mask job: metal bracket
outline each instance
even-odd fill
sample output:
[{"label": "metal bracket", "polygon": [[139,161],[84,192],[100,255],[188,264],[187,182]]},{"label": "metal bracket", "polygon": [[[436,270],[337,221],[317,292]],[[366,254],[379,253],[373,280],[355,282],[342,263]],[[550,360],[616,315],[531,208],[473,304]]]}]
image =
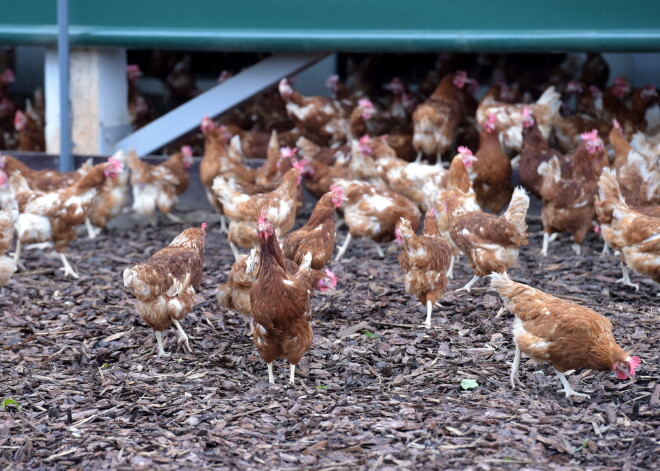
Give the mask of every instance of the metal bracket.
[{"label": "metal bracket", "polygon": [[328,53],[304,52],[288,52],[274,55],[260,62],[198,96],[115,143],[114,150],[134,148],[139,156],[144,156],[168,143],[199,125],[204,116],[216,116],[238,105],[258,93],[278,82],[281,78],[298,72],[312,65],[325,57]]}]

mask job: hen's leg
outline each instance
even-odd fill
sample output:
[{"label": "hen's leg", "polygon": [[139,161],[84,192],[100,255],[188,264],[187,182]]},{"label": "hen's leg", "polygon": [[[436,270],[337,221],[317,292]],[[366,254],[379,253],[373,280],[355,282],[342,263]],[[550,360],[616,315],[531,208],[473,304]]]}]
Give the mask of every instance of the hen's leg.
[{"label": "hen's leg", "polygon": [[254,333],[254,326],[253,321],[251,318],[246,320],[245,327],[245,335],[248,337],[253,337]]},{"label": "hen's leg", "polygon": [[240,255],[237,247],[234,243],[230,241],[229,244],[236,261],[240,258]]},{"label": "hen's leg", "polygon": [[603,248],[601,254],[601,256],[605,256],[610,254],[609,246],[607,242],[604,242]]},{"label": "hen's leg", "polygon": [[269,383],[271,384],[275,384],[274,378],[273,367],[272,362],[268,363],[267,362],[268,371]]},{"label": "hen's leg", "polygon": [[70,276],[78,280],[79,276],[70,264],[64,253],[59,253],[63,266],[63,267],[59,269],[64,271],[64,276]]},{"label": "hen's leg", "polygon": [[575,243],[574,242],[571,246],[571,247],[578,256],[581,255],[581,247],[579,244]]},{"label": "hen's leg", "polygon": [[177,343],[183,343],[184,347],[184,348],[188,353],[192,353],[192,350],[189,344],[189,339],[179,322],[176,319],[172,318],[172,320],[176,328],[179,333],[179,337]]},{"label": "hen's leg", "polygon": [[85,218],[85,224],[87,231],[89,240],[90,239],[95,239],[100,232],[100,230],[98,231],[94,228],[89,218]]},{"label": "hen's leg", "polygon": [[349,245],[352,238],[352,237],[349,231],[346,237],[346,238],[337,255],[334,261],[338,261],[342,258],[346,251]]},{"label": "hen's leg", "polygon": [[590,396],[586,394],[576,392],[571,386],[568,380],[564,374],[559,371],[555,369],[558,376],[564,387],[564,389],[559,391],[565,392],[566,398],[573,396],[585,397],[590,400]]},{"label": "hen's leg", "polygon": [[639,285],[632,282],[629,275],[629,271],[628,268],[623,261],[621,259],[620,264],[621,268],[623,276],[623,277],[617,280],[617,283],[620,283],[625,285],[626,286],[633,287],[637,292],[639,289]]},{"label": "hen's leg", "polygon": [[544,232],[543,237],[543,242],[542,251],[541,253],[543,257],[547,257],[548,253],[548,249],[550,241],[550,236],[551,235],[546,232]]},{"label": "hen's leg", "polygon": [[456,290],[457,291],[465,291],[469,293],[471,292],[471,289],[474,284],[481,278],[475,274],[472,279],[463,287]]},{"label": "hen's leg", "polygon": [[432,315],[433,305],[432,301],[428,300],[427,301],[427,315],[425,323],[426,328],[431,328],[432,324],[431,323],[431,319]]},{"label": "hen's leg", "polygon": [[499,318],[502,314],[503,315],[506,310],[506,308],[507,307],[503,306],[498,310],[497,316],[496,314],[495,318]]},{"label": "hen's leg", "polygon": [[165,216],[172,221],[180,224],[184,223],[184,221],[180,218],[168,212],[169,213],[165,213]]},{"label": "hen's leg", "polygon": [[228,233],[227,219],[225,215],[223,214],[221,215],[220,216],[220,232],[225,234]]},{"label": "hen's leg", "polygon": [[512,389],[515,389],[517,383],[518,385],[522,385],[519,379],[519,369],[521,357],[521,351],[517,343],[516,347],[514,359],[511,370],[510,376],[510,380]]},{"label": "hen's leg", "polygon": [[376,242],[374,242],[375,244],[376,249],[378,257],[380,258],[384,258],[385,256],[381,246]]},{"label": "hen's leg", "polygon": [[161,357],[163,356],[166,357],[170,356],[170,354],[165,352],[163,345],[162,336],[162,332],[160,331],[155,331],[155,336],[157,341],[158,349],[158,356]]},{"label": "hen's leg", "polygon": [[450,265],[447,271],[447,277],[453,279],[454,277],[453,270],[455,262],[456,257],[452,254],[450,256]]},{"label": "hen's leg", "polygon": [[17,266],[18,267],[22,270],[26,270],[26,268],[21,259],[22,251],[22,245],[21,241],[17,238],[16,246],[16,250],[14,254],[14,260]]},{"label": "hen's leg", "polygon": [[420,163],[422,159],[422,153],[420,150],[417,154],[417,156],[415,160],[415,163]]},{"label": "hen's leg", "polygon": [[295,375],[295,371],[296,365],[290,364],[290,384],[294,384]]}]

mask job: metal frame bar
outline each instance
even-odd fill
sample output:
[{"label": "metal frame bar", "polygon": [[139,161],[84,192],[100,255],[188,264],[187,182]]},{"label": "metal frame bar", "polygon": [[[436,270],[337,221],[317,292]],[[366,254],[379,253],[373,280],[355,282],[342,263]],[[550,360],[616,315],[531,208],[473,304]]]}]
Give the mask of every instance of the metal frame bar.
[{"label": "metal frame bar", "polygon": [[189,101],[119,141],[114,146],[114,150],[133,148],[141,157],[148,154],[198,126],[204,116],[214,117],[232,108],[274,84],[284,77],[298,72],[312,65],[326,56],[326,53],[310,52],[298,52],[276,54],[262,61]]},{"label": "metal frame bar", "polygon": [[69,62],[68,0],[58,0],[57,10],[58,18],[58,42],[59,81],[60,103],[60,151],[59,168],[61,172],[73,171],[72,143],[71,138],[71,118],[70,105]]}]

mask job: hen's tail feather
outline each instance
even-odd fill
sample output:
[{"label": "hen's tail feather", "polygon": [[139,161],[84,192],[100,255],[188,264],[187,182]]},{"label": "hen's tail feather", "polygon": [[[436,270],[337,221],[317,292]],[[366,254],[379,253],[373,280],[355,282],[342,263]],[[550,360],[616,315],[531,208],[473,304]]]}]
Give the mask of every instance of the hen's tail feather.
[{"label": "hen's tail feather", "polygon": [[504,216],[508,221],[516,227],[516,229],[525,242],[526,238],[527,227],[525,219],[529,205],[529,197],[526,192],[522,187],[517,187],[513,193],[509,207],[505,213]]},{"label": "hen's tail feather", "polygon": [[511,280],[506,272],[501,273],[493,272],[489,275],[488,275],[491,280],[490,287],[494,289],[499,293],[502,298],[510,299],[515,282]]},{"label": "hen's tail feather", "polygon": [[296,142],[296,146],[300,151],[303,157],[310,159],[321,149],[318,145],[303,136],[301,136]]},{"label": "hen's tail feather", "polygon": [[599,191],[599,202],[596,207],[598,213],[599,219],[606,219],[600,222],[603,223],[608,223],[614,210],[617,205],[621,204],[625,205],[625,201],[621,193],[619,185],[616,176],[616,172],[608,168],[604,168],[599,179],[598,185]]},{"label": "hen's tail feather", "polygon": [[551,116],[557,116],[559,112],[562,103],[561,100],[561,95],[556,91],[554,86],[549,86],[543,93],[536,102],[537,105],[544,105],[549,109]]}]

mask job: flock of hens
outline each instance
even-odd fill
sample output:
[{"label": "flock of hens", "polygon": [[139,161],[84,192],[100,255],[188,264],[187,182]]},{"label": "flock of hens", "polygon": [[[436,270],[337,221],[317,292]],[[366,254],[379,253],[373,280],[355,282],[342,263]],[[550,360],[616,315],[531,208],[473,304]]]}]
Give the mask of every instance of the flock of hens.
[{"label": "flock of hens", "polygon": [[[265,98],[228,113],[221,125],[206,117],[200,125],[206,141],[199,171],[209,201],[222,216],[222,226],[236,259],[226,283],[217,288],[218,303],[243,315],[261,358],[267,363],[270,383],[274,383],[273,361],[282,358],[290,363],[290,382],[294,383],[295,367],[313,343],[311,299],[315,291],[331,291],[341,281],[327,268],[336,244],[337,212],[349,230],[334,260],[338,263],[354,238],[370,238],[381,256],[381,244],[398,241],[406,291],[427,307],[426,327],[432,327],[432,311],[445,291],[453,266],[465,256],[475,275],[462,289],[468,292],[481,277],[490,277],[490,286],[499,292],[506,310],[514,315],[513,335],[516,351],[509,380],[516,388],[521,352],[538,361],[552,363],[567,395],[587,396],[573,390],[564,372],[579,368],[615,372],[619,378],[633,380],[641,360],[625,352],[613,338],[611,321],[594,311],[511,280],[506,271],[516,264],[520,245],[527,244],[526,216],[530,193],[542,201],[543,256],[558,233],[571,233],[577,253],[588,230],[601,234],[606,246],[618,253],[625,285],[639,289],[630,279],[629,270],[660,283],[660,113],[655,86],[634,89],[619,77],[606,89],[608,70],[599,55],[590,55],[577,76],[566,67],[547,72],[545,87],[538,99],[520,82],[507,84],[502,74],[493,74],[492,85],[479,100],[474,98],[479,84],[463,70],[437,68],[429,75],[437,87],[426,99],[413,87],[396,78],[389,83],[387,96],[376,99],[357,77],[349,77],[347,86],[334,75],[327,80],[335,98],[301,96],[286,78]],[[64,254],[79,225],[86,224],[91,238],[127,205],[130,182],[135,213],[153,218],[158,210],[176,221],[172,212],[177,196],[187,189],[193,151],[186,147],[159,165],[150,165],[131,152],[119,152],[106,162],[67,173],[33,170],[7,154],[0,157],[0,254],[6,254],[17,237],[14,257],[0,256],[0,285],[5,284],[20,264],[24,244],[51,242],[61,257],[65,275],[79,277]],[[192,351],[180,322],[199,301],[206,224],[187,229],[147,261],[123,271],[124,284],[136,299],[137,312],[155,331],[159,355],[165,355],[162,330],[174,325],[185,350]],[[246,131],[229,120],[241,114],[263,113],[273,122],[293,121],[293,128],[270,133]],[[302,184],[319,200],[306,224],[291,233],[302,202]],[[258,169],[247,165],[244,159],[255,154],[267,157]],[[521,188],[512,185],[512,167],[517,167]],[[441,159],[452,157],[447,169]]]}]

